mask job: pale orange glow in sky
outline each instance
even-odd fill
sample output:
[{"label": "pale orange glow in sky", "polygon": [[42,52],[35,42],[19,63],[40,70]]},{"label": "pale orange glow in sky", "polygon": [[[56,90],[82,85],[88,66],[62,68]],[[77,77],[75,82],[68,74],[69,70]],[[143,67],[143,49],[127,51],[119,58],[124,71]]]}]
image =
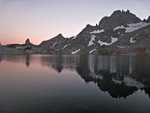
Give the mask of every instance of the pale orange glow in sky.
[{"label": "pale orange glow in sky", "polygon": [[114,10],[126,10],[128,9],[142,19],[146,18],[147,19],[150,14],[150,10],[149,6],[150,2],[149,0],[127,0],[125,1],[115,0],[64,0],[0,0],[0,43],[4,44],[17,43],[23,44],[27,38],[29,38],[33,44],[40,44],[43,40],[47,40],[59,34],[61,32],[63,36],[68,37],[74,36],[78,34],[87,24],[89,24],[93,25],[98,24],[102,17],[103,17],[107,15],[109,16]]}]

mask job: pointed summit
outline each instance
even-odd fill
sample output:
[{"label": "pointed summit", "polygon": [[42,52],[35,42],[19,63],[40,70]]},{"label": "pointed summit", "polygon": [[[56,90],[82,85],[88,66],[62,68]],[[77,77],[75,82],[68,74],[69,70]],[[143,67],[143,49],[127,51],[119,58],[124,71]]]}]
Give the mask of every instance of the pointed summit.
[{"label": "pointed summit", "polygon": [[60,33],[61,34],[59,34],[53,38],[49,40],[61,40],[66,38]]},{"label": "pointed summit", "polygon": [[65,45],[64,44],[66,40],[65,36],[64,38],[63,35],[61,33],[56,36],[48,40],[44,41],[40,44],[40,46],[45,48],[46,47],[50,49],[56,48],[54,49],[58,48],[57,49],[63,48],[61,47]]},{"label": "pointed summit", "polygon": [[64,38],[62,34],[61,33],[56,36],[56,37],[60,38]]},{"label": "pointed summit", "polygon": [[57,36],[63,36],[60,32]]},{"label": "pointed summit", "polygon": [[30,45],[28,46],[34,45],[30,42],[29,38],[25,41],[25,45]]}]

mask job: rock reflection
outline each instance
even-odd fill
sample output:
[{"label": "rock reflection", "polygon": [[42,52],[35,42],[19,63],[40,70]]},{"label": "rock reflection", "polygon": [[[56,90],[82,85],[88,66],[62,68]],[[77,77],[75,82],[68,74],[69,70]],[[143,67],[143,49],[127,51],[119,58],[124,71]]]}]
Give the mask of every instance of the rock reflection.
[{"label": "rock reflection", "polygon": [[29,67],[30,66],[31,56],[32,55],[27,54],[25,55],[0,55],[0,63],[3,61],[11,62],[16,63],[24,63],[25,62],[26,67]]},{"label": "rock reflection", "polygon": [[62,56],[42,56],[41,59],[41,63],[46,66],[49,66],[54,69],[58,72],[60,72],[64,69],[76,70],[76,72],[80,75],[82,79],[84,79],[86,83],[91,82],[95,82],[101,91],[108,92],[112,97],[117,98],[123,97],[126,98],[133,93],[138,90],[144,90],[149,96],[150,94],[149,88],[150,84],[150,75],[149,64],[150,62],[149,57],[138,57],[118,56],[100,56],[88,55],[90,56],[85,55],[75,56],[64,55]]},{"label": "rock reflection", "polygon": [[90,82],[94,82],[98,86],[101,91],[108,92],[112,98],[119,98],[121,97],[126,98],[133,93],[138,90],[144,90],[144,92],[150,96],[150,68],[149,70],[150,58],[148,57],[143,57],[115,56],[111,56],[85,55],[41,55],[37,56],[31,55],[32,56],[28,55],[22,56],[0,56],[0,61],[1,63],[4,59],[10,62],[20,63],[18,62],[25,62],[25,63],[28,68],[33,61],[34,60],[40,62],[41,65],[46,66],[57,71],[59,73],[61,73],[64,69],[67,70],[76,71],[81,78],[87,83]]},{"label": "rock reflection", "polygon": [[76,64],[78,61],[79,56],[75,56],[65,55],[54,55],[52,56],[42,56],[41,59],[41,63],[43,66],[47,66],[54,69],[55,70],[60,73],[64,69],[74,70],[76,66]]},{"label": "rock reflection", "polygon": [[2,56],[0,54],[0,64],[2,60]]},{"label": "rock reflection", "polygon": [[29,67],[30,63],[30,55],[26,55],[25,58],[26,66]]},{"label": "rock reflection", "polygon": [[80,76],[86,81],[84,82],[89,82],[91,81],[96,82],[97,86],[103,91],[107,91],[112,97],[117,98],[123,97],[125,98],[130,95],[132,94],[139,89],[143,90],[150,95],[149,89],[150,83],[150,74],[149,65],[150,61],[148,57],[136,57],[116,56],[94,56],[90,55],[92,56],[87,56],[87,58],[86,59],[84,55],[84,58],[80,57],[81,58],[79,62],[83,62],[77,65],[77,71]]}]

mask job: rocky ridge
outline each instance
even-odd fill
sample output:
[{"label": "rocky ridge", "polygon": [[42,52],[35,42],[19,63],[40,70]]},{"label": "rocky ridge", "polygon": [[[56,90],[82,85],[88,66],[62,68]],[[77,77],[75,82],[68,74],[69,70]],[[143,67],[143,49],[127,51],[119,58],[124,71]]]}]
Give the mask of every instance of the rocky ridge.
[{"label": "rocky ridge", "polygon": [[35,49],[31,49],[30,53],[44,53],[42,52],[49,54],[93,54],[114,55],[150,55],[150,43],[149,45],[150,39],[150,17],[146,20],[143,21],[135,15],[130,12],[129,10],[125,11],[122,11],[118,10],[113,12],[110,16],[102,18],[98,25],[93,26],[88,24],[79,34],[73,37],[67,38],[66,38],[61,34],[60,34],[55,37],[48,40],[44,41],[39,45],[36,46],[32,44],[28,38],[26,42],[25,41],[25,45],[31,46]]}]

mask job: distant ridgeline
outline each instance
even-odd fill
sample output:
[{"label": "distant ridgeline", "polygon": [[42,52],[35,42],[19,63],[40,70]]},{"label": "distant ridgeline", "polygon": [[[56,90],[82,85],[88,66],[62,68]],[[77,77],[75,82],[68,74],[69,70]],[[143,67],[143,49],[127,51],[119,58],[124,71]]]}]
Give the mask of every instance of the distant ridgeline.
[{"label": "distant ridgeline", "polygon": [[77,35],[69,38],[65,38],[62,34],[60,34],[55,37],[48,40],[44,41],[39,45],[36,45],[36,46],[31,43],[29,39],[22,45],[15,44],[7,45],[7,47],[16,49],[18,51],[16,52],[25,53],[30,53],[37,54],[35,53],[48,54],[92,54],[113,55],[150,55],[150,17],[147,19],[142,20],[128,10],[126,11],[122,11],[118,10],[113,12],[111,16],[105,17],[103,17],[99,24],[94,26],[88,25]]}]

